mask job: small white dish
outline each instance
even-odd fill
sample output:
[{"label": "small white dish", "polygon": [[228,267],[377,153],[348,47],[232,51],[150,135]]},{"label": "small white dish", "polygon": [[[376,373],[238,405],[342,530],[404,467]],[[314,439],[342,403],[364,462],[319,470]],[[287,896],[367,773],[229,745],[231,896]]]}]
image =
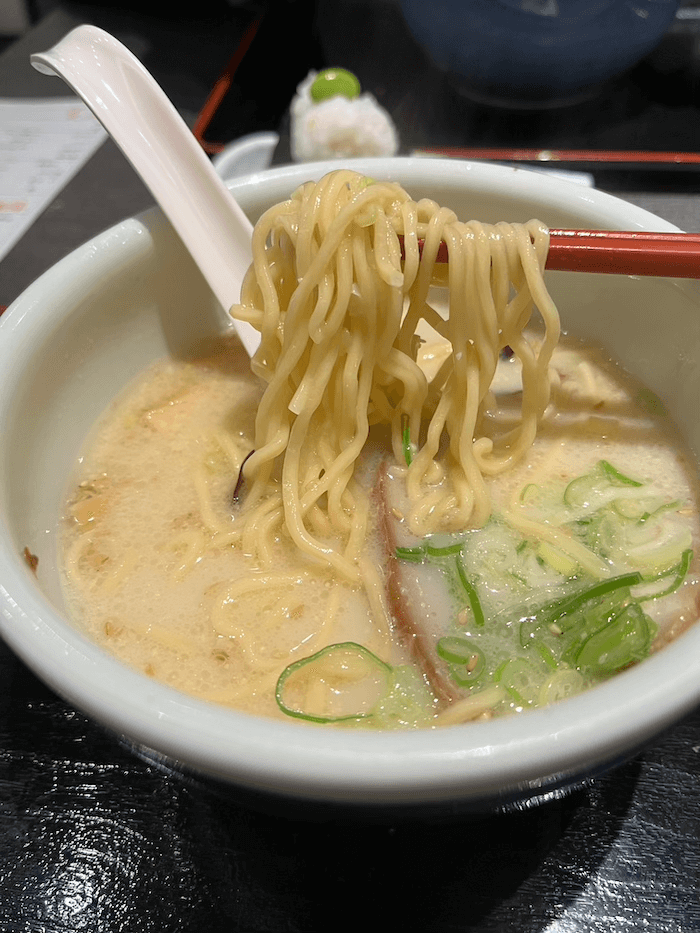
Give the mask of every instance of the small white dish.
[{"label": "small white dish", "polygon": [[274,132],[260,132],[246,135],[229,144],[211,160],[220,177],[226,181],[264,170],[270,167],[275,149],[279,141],[279,135]]}]

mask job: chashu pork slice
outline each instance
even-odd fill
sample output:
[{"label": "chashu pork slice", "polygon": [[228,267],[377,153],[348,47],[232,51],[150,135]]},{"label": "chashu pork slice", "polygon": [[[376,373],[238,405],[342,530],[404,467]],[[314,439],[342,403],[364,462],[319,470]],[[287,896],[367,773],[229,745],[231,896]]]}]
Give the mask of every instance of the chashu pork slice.
[{"label": "chashu pork slice", "polygon": [[447,706],[469,695],[469,689],[459,686],[451,677],[449,665],[438,653],[437,646],[441,638],[454,633],[454,599],[450,594],[444,573],[434,564],[397,559],[396,552],[397,547],[409,548],[421,544],[420,539],[411,534],[403,517],[402,498],[403,482],[392,475],[391,468],[385,464],[379,470],[376,491],[378,503],[380,537],[385,554],[385,577],[388,600],[397,633],[409,650],[412,660],[422,671],[441,705]]}]

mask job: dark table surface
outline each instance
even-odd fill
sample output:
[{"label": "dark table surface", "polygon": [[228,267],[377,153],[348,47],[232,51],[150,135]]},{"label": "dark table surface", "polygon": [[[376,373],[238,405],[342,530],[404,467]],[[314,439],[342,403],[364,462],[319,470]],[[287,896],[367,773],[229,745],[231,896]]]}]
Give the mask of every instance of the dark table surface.
[{"label": "dark table surface", "polygon": [[[299,931],[365,929],[512,931],[560,933],[700,930],[700,709],[635,758],[575,792],[520,811],[466,817],[457,811],[401,816],[371,811],[328,810],[256,797],[206,779],[187,777],[142,759],[42,685],[0,643],[0,931],[9,933],[67,931]],[[700,152],[696,20],[678,20],[658,52],[587,104],[547,114],[510,114],[471,104],[427,61],[407,35],[393,2],[290,3],[284,13],[313,28],[301,62],[291,68],[283,93],[291,97],[295,71],[325,62],[350,66],[395,115],[405,149],[423,145],[527,145],[557,147],[680,149]],[[47,48],[78,22],[93,22],[113,32],[144,61],[191,124],[258,8],[212,2],[192,12],[164,18],[143,2],[137,12],[96,4],[60,4],[0,56],[0,97],[65,95],[64,85],[33,73],[27,62],[29,52]],[[151,197],[109,140],[75,177],[0,265],[0,304],[9,304],[37,275],[95,232],[151,204]],[[285,161],[284,108],[250,106],[267,55],[281,39],[268,20],[259,31],[236,90],[213,127],[225,142],[253,129],[282,128],[275,161]],[[697,175],[640,174],[633,171],[597,177],[598,183],[688,229],[700,229]]]}]

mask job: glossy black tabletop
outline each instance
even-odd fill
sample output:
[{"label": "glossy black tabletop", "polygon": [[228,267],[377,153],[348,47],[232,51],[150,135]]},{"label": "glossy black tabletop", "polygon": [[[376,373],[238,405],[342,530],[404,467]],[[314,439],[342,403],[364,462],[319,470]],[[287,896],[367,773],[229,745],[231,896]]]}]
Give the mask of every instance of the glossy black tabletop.
[{"label": "glossy black tabletop", "polygon": [[[252,933],[373,929],[539,933],[608,933],[612,931],[700,931],[700,709],[665,733],[639,755],[570,794],[552,797],[535,807],[474,816],[457,807],[405,813],[318,806],[258,795],[173,770],[143,757],[50,692],[0,642],[0,932],[47,933],[70,931],[248,931]],[[313,38],[305,54],[355,69],[397,118],[405,148],[423,145],[514,145],[700,149],[693,43],[685,27],[658,53],[598,99],[561,112],[523,117],[473,105],[421,56],[403,33],[394,3],[339,2],[297,5],[300,22],[312,14]],[[185,15],[162,17],[153,5],[116,13],[105,4],[61,4],[0,56],[0,98],[65,94],[59,83],[34,74],[26,63],[29,52],[47,48],[74,25],[89,20],[113,32],[141,57],[191,123],[258,9],[213,2]],[[150,204],[151,198],[110,141],[99,150],[0,265],[0,304],[9,304],[33,278],[93,233]],[[608,188],[688,229],[700,230],[700,199],[695,174],[646,177],[633,172],[610,176]],[[284,114],[234,109],[219,116],[218,132],[233,138],[274,119],[282,134],[275,161],[285,160]],[[240,82],[249,103],[261,70],[260,60],[249,60]],[[405,67],[410,53],[420,71],[399,85],[390,75]],[[428,107],[419,88],[441,94],[439,106]],[[257,35],[263,44],[277,41],[269,22]],[[358,16],[364,17],[364,54],[357,40]],[[671,54],[679,86],[674,94],[668,61]],[[377,55],[393,35],[392,57]],[[256,56],[275,46],[260,44]]]}]

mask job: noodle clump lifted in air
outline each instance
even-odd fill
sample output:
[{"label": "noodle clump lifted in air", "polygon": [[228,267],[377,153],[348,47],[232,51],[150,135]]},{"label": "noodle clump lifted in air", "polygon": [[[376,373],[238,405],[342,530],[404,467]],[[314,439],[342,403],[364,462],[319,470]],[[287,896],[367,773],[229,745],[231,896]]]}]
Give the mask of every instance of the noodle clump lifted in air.
[{"label": "noodle clump lifted in air", "polygon": [[[358,481],[356,465],[374,424],[389,427],[395,464],[404,464],[409,526],[417,535],[482,526],[491,513],[485,478],[507,469],[530,448],[549,398],[549,361],[559,338],[559,317],[541,278],[548,249],[548,233],[540,223],[487,225],[460,222],[452,211],[426,199],[415,202],[398,184],[374,181],[344,169],[300,187],[289,200],[269,209],[255,226],[252,264],[232,316],[250,322],[262,335],[251,368],[266,384],[255,422],[255,451],[244,466],[246,489],[241,515],[243,547],[269,564],[271,542],[283,527],[298,548],[351,581],[362,580],[363,547],[370,524],[370,490]],[[516,426],[497,437],[489,437],[487,413],[499,354],[509,346],[522,365],[522,406]],[[418,363],[419,329],[428,324],[452,350],[431,379]],[[448,287],[448,315],[440,315],[432,300],[434,286]],[[524,333],[536,305],[545,326],[537,339]],[[435,262],[441,240],[447,244],[449,263]]]}]

